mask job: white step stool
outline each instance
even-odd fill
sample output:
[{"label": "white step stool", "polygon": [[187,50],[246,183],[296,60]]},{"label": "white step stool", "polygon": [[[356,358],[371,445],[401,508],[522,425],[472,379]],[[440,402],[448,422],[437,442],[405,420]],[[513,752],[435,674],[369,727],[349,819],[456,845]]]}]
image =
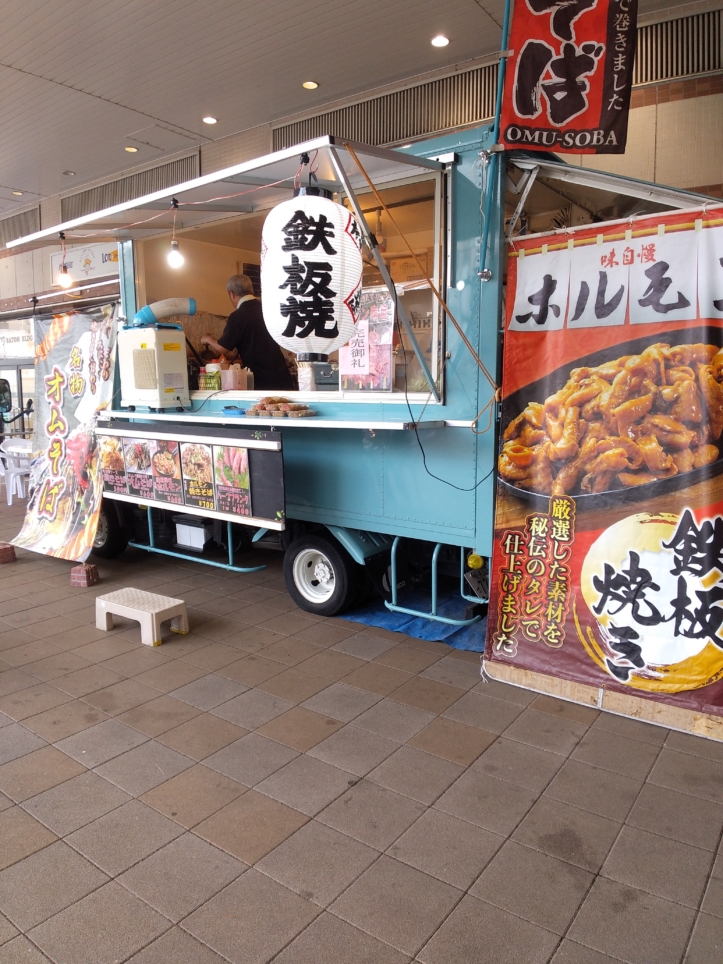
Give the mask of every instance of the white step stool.
[{"label": "white step stool", "polygon": [[113,614],[139,621],[141,626],[142,644],[150,646],[161,646],[161,623],[171,620],[171,631],[184,634],[189,633],[189,627],[185,601],[152,593],[133,588],[125,588],[96,598],[96,627],[101,630],[109,630],[113,628]]}]

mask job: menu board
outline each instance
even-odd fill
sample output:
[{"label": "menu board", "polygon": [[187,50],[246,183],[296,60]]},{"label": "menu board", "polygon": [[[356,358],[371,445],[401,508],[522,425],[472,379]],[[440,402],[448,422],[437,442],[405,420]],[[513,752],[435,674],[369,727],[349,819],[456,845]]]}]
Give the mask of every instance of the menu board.
[{"label": "menu board", "polygon": [[144,502],[152,501],[211,510],[238,516],[252,516],[249,449],[241,446],[217,445],[161,439],[102,436],[100,448],[104,493],[135,497]]}]

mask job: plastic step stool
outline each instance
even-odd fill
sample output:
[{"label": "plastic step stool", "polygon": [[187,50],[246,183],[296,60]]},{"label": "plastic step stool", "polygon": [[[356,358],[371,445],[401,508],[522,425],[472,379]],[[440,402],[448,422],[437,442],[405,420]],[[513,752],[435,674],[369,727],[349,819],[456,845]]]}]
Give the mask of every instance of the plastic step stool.
[{"label": "plastic step stool", "polygon": [[170,631],[185,634],[189,632],[189,627],[185,601],[152,593],[133,588],[125,588],[96,598],[96,627],[101,630],[109,630],[113,628],[113,614],[138,621],[141,627],[142,643],[149,646],[161,646],[161,623],[171,620]]}]

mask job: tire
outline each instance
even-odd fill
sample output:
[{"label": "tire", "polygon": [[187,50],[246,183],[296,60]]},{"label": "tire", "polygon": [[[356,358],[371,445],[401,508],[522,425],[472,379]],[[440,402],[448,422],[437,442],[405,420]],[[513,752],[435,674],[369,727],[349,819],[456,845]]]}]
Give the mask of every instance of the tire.
[{"label": "tire", "polygon": [[364,570],[355,562],[344,548],[328,539],[315,534],[308,534],[291,542],[284,556],[284,576],[288,592],[296,604],[305,611],[322,616],[333,616],[351,606],[358,599],[363,580]]},{"label": "tire", "polygon": [[121,525],[115,507],[102,502],[100,511],[96,535],[91,553],[100,558],[110,559],[119,556],[127,547],[127,538],[124,529]]}]

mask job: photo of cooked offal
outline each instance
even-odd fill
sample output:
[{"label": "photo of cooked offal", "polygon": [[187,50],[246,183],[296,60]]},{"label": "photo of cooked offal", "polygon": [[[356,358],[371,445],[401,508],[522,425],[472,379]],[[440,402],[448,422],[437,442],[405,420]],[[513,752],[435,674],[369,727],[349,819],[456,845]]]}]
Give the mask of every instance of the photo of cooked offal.
[{"label": "photo of cooked offal", "polygon": [[563,387],[543,400],[530,400],[522,412],[511,420],[504,430],[498,464],[501,479],[518,489],[543,495],[587,495],[634,488],[687,473],[715,462],[720,456],[719,444],[723,430],[723,349],[713,344],[679,344],[655,343],[634,355],[624,355],[593,367],[574,367]]}]

